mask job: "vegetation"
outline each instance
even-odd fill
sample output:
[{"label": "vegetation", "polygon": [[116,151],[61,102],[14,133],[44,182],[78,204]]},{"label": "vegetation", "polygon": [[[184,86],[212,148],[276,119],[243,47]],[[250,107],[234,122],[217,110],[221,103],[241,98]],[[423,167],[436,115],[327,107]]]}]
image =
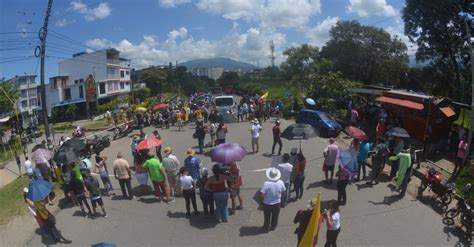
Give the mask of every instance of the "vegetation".
[{"label": "vegetation", "polygon": [[[469,183],[473,184],[473,177],[469,175],[469,171],[474,165],[474,161],[471,161],[471,166],[463,166],[456,180],[456,190],[459,195],[463,195],[463,191],[464,187],[467,183]],[[474,202],[474,189],[472,189],[468,196],[468,198],[469,202],[470,202],[472,206]]]},{"label": "vegetation", "polygon": [[1,97],[0,98],[0,112],[11,112],[15,110],[15,107],[10,100],[11,99],[14,103],[19,97],[19,91],[15,88],[13,86],[10,82],[6,81],[2,78],[1,80],[0,78],[0,87],[2,88],[0,92]]},{"label": "vegetation", "polygon": [[74,117],[76,114],[78,110],[78,106],[77,108],[76,104],[70,104],[66,109],[65,113],[70,116],[70,121],[73,122],[75,118]]}]

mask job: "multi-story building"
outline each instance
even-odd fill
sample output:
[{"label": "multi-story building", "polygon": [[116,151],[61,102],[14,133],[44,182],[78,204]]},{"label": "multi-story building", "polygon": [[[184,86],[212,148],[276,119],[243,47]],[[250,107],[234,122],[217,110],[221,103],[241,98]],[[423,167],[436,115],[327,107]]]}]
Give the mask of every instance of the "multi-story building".
[{"label": "multi-story building", "polygon": [[193,75],[198,76],[206,76],[212,79],[216,80],[223,74],[224,70],[224,68],[222,67],[215,67],[211,68],[191,68],[190,70]]},{"label": "multi-story building", "polygon": [[118,50],[112,48],[90,53],[81,53],[75,54],[72,58],[59,62],[58,72],[58,76],[50,78],[49,93],[49,98],[48,102],[51,108],[58,107],[63,107],[72,104],[78,104],[81,111],[79,114],[85,113],[86,91],[86,81],[91,75],[94,79],[96,84],[96,94],[98,103],[106,102],[114,98],[128,95],[130,92],[130,60],[121,58]]},{"label": "multi-story building", "polygon": [[19,92],[19,97],[16,102],[16,106],[19,112],[19,113],[23,113],[27,112],[31,114],[35,110],[39,109],[40,103],[39,85],[36,82],[36,75],[25,75],[23,76],[16,76],[8,80]]}]

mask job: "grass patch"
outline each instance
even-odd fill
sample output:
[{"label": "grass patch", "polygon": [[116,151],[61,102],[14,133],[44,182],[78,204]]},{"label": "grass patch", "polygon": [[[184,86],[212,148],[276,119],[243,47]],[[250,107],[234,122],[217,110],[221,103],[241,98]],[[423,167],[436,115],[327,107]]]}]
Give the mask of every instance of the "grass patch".
[{"label": "grass patch", "polygon": [[10,152],[8,145],[7,147],[6,145],[5,150],[2,148],[0,148],[0,169],[2,169],[7,165],[9,161],[13,160],[14,157],[13,152],[13,151]]},{"label": "grass patch", "polygon": [[[4,224],[11,220],[13,217],[26,214],[28,210],[23,198],[23,188],[27,186],[29,182],[27,176],[25,176],[16,179],[2,188],[0,188],[0,225]],[[62,194],[61,190],[57,184],[54,184],[54,190],[57,198]]]},{"label": "grass patch", "polygon": [[4,224],[8,222],[12,218],[15,216],[22,215],[27,213],[27,208],[23,198],[23,188],[28,185],[28,179],[25,175],[24,177],[18,178],[4,187],[0,189],[0,224]]},{"label": "grass patch", "polygon": [[102,128],[107,126],[106,124],[106,120],[104,119],[99,119],[101,120],[91,121],[82,126],[83,128],[87,129],[91,129]]}]

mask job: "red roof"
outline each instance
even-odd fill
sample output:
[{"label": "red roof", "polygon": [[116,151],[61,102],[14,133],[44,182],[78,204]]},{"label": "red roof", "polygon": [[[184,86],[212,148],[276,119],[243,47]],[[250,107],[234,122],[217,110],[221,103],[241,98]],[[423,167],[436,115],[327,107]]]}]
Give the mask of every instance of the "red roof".
[{"label": "red roof", "polygon": [[419,110],[423,110],[424,108],[423,104],[407,100],[405,100],[394,98],[383,96],[376,98],[376,101],[392,104],[409,108]]}]

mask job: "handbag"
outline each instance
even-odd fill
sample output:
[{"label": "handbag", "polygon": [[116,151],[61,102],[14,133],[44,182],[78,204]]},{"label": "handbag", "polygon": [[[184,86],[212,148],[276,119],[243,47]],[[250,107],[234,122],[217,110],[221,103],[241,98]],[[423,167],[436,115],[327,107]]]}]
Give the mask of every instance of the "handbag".
[{"label": "handbag", "polygon": [[197,138],[197,133],[193,133],[192,137],[195,139]]}]

